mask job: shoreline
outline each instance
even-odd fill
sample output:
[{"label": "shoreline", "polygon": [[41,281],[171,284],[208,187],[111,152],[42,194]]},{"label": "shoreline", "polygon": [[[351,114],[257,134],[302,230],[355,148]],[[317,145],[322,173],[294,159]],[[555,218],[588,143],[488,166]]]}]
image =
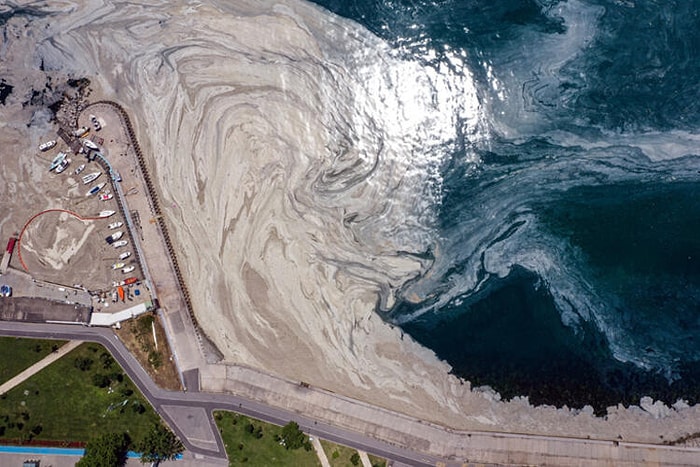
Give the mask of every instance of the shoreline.
[{"label": "shoreline", "polygon": [[[607,420],[596,419],[583,412],[547,407],[532,408],[523,398],[501,403],[495,395],[475,390],[449,374],[449,367],[430,351],[374,316],[376,296],[366,282],[321,259],[308,245],[340,243],[354,245],[342,228],[342,213],[330,210],[334,217],[325,218],[310,210],[295,218],[301,202],[292,198],[308,187],[302,151],[295,152],[278,144],[304,129],[307,121],[314,121],[312,105],[307,110],[280,93],[241,95],[231,92],[226,99],[206,94],[214,88],[205,83],[233,83],[240,87],[257,77],[255,67],[246,68],[242,54],[232,56],[231,62],[216,69],[213,59],[201,53],[177,55],[174,70],[158,72],[154,63],[133,62],[135,70],[142,66],[152,75],[129,75],[131,82],[108,73],[116,64],[107,51],[75,41],[74,35],[100,34],[109,39],[117,32],[108,22],[117,20],[106,14],[107,26],[86,24],[60,33],[59,42],[83,53],[67,66],[102,71],[93,81],[99,98],[115,99],[133,112],[131,116],[169,227],[194,303],[201,303],[197,316],[203,329],[226,355],[226,361],[255,368],[351,397],[447,426],[488,430],[494,427],[521,432],[587,434],[614,439],[618,436],[646,441],[698,431],[698,406],[673,412],[659,419],[644,410],[614,408]],[[294,17],[267,10],[257,21],[238,18],[234,25],[247,32],[253,28],[292,28]],[[210,388],[225,389],[228,367],[219,365],[208,382]],[[313,154],[325,154],[324,135],[311,134],[306,149]],[[141,35],[128,38],[126,49],[113,50],[115,56],[141,46]],[[211,128],[223,120],[230,134],[227,140],[219,140]],[[163,33],[163,40],[175,42],[180,26],[176,23]],[[318,21],[304,7],[289,3],[308,22]],[[277,114],[299,116],[288,123],[264,119]],[[188,91],[202,103],[192,109],[183,97]],[[200,82],[177,70],[194,68],[206,74],[195,76]],[[414,267],[408,263],[396,263],[397,277]],[[297,40],[304,47],[311,39],[300,30]],[[377,253],[376,260],[391,269],[394,264]],[[349,263],[356,258],[343,250],[338,257]],[[266,77],[289,70],[263,69]],[[216,29],[215,11],[205,12]],[[262,81],[269,88],[279,89],[279,83]],[[299,82],[302,90],[314,88],[307,83]],[[64,59],[55,54],[52,59],[56,64]],[[253,50],[257,43],[239,45]],[[288,54],[285,44],[274,44]],[[158,47],[145,55],[157,56]]]}]

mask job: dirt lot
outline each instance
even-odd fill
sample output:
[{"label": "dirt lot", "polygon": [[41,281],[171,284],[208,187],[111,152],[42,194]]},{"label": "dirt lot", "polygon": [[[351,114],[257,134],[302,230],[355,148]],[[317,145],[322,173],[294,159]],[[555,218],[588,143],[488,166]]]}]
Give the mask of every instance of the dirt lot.
[{"label": "dirt lot", "polygon": [[[178,390],[182,389],[169,346],[167,344],[165,333],[158,318],[150,313],[136,319],[123,322],[120,329],[116,331],[120,339],[141,364],[159,387],[172,390]],[[153,331],[152,324],[155,328],[156,339],[158,343],[157,348],[153,337]]]},{"label": "dirt lot", "polygon": [[[43,109],[34,109],[34,116],[17,108],[6,108],[3,113],[13,114],[15,118],[31,118],[24,131],[0,131],[0,140],[16,140],[23,133],[29,143],[16,145],[21,151],[14,157],[5,157],[0,170],[0,178],[8,181],[4,188],[10,196],[3,196],[0,230],[3,239],[22,231],[24,225],[40,212],[53,209],[70,212],[47,212],[34,218],[23,233],[18,254],[14,255],[10,264],[14,268],[28,271],[34,278],[67,285],[79,284],[92,291],[111,292],[113,282],[122,280],[126,277],[119,268],[113,269],[112,265],[121,261],[126,266],[134,265],[137,269],[127,275],[141,277],[134,255],[123,261],[118,260],[119,253],[132,250],[132,241],[125,226],[109,231],[108,224],[119,221],[124,222],[118,207],[116,197],[110,200],[100,200],[98,195],[87,196],[87,192],[95,185],[106,183],[100,194],[114,193],[109,175],[97,161],[89,161],[84,154],[75,154],[56,133],[58,126],[57,121],[43,121],[33,126],[36,114]],[[102,121],[104,127],[98,131],[92,130],[86,137],[105,144],[100,150],[108,159],[113,150],[116,156],[123,148],[113,139],[120,131],[115,122]],[[69,121],[84,104],[77,98],[69,101],[57,115],[64,122]],[[52,161],[59,152],[66,152],[71,163],[62,174],[48,171]],[[105,237],[117,231],[122,231],[129,244],[117,249],[107,243]],[[39,151],[37,143],[56,139],[59,144],[45,152]],[[96,220],[81,220],[86,218],[95,217],[103,210],[114,210],[116,214],[108,218]],[[93,172],[101,172],[98,179],[88,184],[83,183],[82,177]],[[87,112],[83,113],[80,123],[89,125]],[[74,172],[84,163],[84,168],[79,175]]]}]

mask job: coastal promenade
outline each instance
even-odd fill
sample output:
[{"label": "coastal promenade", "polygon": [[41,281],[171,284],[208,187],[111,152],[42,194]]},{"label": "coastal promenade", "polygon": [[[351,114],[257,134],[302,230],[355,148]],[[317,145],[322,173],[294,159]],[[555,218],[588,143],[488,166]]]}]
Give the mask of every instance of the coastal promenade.
[{"label": "coastal promenade", "polygon": [[212,410],[230,410],[278,424],[294,420],[309,434],[350,446],[409,465],[459,466],[464,464],[585,466],[700,465],[700,449],[624,442],[616,440],[596,440],[507,433],[459,431],[375,406],[318,388],[275,376],[258,369],[215,361],[215,354],[207,348],[206,339],[197,326],[184,277],[178,265],[177,258],[148,168],[125,111],[117,103],[99,102],[90,105],[79,118],[86,122],[86,113],[98,113],[106,121],[111,137],[105,144],[110,152],[106,153],[109,162],[123,178],[120,196],[131,218],[131,235],[139,241],[144,273],[154,296],[186,391],[168,391],[157,387],[143,369],[110,329],[67,325],[0,322],[0,335],[80,340],[98,342],[108,348],[157,411],[181,438],[188,451],[198,460],[198,465],[226,465],[224,447],[212,417]]}]

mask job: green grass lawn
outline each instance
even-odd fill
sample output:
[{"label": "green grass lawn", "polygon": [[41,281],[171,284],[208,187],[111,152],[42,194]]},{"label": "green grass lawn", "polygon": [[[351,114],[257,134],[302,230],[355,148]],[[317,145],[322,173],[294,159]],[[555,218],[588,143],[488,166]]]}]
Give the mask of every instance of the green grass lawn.
[{"label": "green grass lawn", "polygon": [[52,352],[55,345],[56,349],[66,343],[64,341],[38,340],[30,339],[24,339],[12,337],[0,337],[0,384],[4,383],[22,371],[45,357]]},{"label": "green grass lawn", "polygon": [[[288,466],[295,467],[320,466],[320,462],[314,450],[307,451],[303,448],[289,451],[276,440],[276,435],[280,435],[282,428],[278,426],[270,424],[233,413],[224,411],[215,413],[215,419],[221,433],[229,459],[230,465],[236,465],[245,464],[253,466]],[[254,433],[249,433],[246,427],[251,423],[254,427]],[[260,426],[261,438],[256,438],[255,433]]]},{"label": "green grass lawn", "polygon": [[354,467],[350,459],[353,454],[357,452],[355,449],[325,440],[320,440],[320,442],[332,467]]},{"label": "green grass lawn", "polygon": [[8,439],[23,439],[74,441],[85,441],[108,432],[128,432],[133,440],[140,439],[159,418],[112,357],[102,346],[92,343],[86,343],[0,397],[0,437]]},{"label": "green grass lawn", "polygon": [[[325,440],[320,440],[322,446],[331,466],[334,467],[355,467],[350,458],[357,452],[355,449]],[[386,467],[386,462],[385,460],[375,456],[369,455],[370,461],[374,467]],[[361,460],[355,465],[361,466]]]}]

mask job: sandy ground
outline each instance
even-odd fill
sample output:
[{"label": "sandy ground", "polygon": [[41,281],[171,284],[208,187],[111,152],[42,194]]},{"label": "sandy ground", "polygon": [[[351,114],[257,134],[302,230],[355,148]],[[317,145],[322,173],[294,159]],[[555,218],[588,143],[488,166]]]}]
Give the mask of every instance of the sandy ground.
[{"label": "sandy ground", "polygon": [[[408,414],[458,428],[489,429],[660,442],[700,430],[700,410],[679,404],[673,409],[649,402],[643,408],[611,408],[606,418],[595,418],[589,412],[530,406],[525,399],[502,403],[490,391],[475,391],[448,374],[450,367],[395,328],[384,323],[374,310],[378,302],[392,304],[393,291],[426,267],[416,255],[430,243],[430,232],[423,217],[426,182],[400,153],[413,128],[392,123],[398,117],[372,105],[372,82],[357,84],[357,75],[373,77],[370,64],[391,60],[374,37],[305,3],[290,0],[275,3],[253,0],[207,5],[155,1],[151,7],[99,2],[55,2],[53,15],[37,19],[13,18],[5,26],[7,42],[2,44],[1,57],[10,67],[5,79],[17,88],[1,111],[0,147],[14,149],[3,153],[0,231],[4,237],[22,225],[28,213],[18,206],[48,207],[65,189],[47,192],[35,185],[45,167],[31,163],[27,155],[51,129],[40,105],[21,107],[32,86],[43,89],[47,74],[38,69],[42,59],[48,74],[91,77],[94,99],[107,98],[121,102],[130,112],[160,191],[173,240],[180,245],[180,256],[201,326],[229,361],[246,364]],[[33,243],[45,251],[64,239],[78,237],[87,228],[74,225],[75,236],[62,233],[71,221],[58,219],[54,237]],[[373,121],[385,131],[383,142],[359,122]],[[61,271],[60,251],[45,266]]]}]

